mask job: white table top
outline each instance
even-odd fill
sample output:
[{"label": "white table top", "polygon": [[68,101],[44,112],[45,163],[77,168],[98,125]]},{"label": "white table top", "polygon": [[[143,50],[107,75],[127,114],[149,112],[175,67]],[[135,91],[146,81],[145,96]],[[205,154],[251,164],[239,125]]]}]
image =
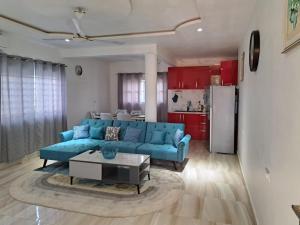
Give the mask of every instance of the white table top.
[{"label": "white table top", "polygon": [[128,166],[139,166],[146,160],[150,157],[149,155],[137,154],[121,153],[117,153],[116,157],[113,159],[105,159],[100,151],[97,151],[91,154],[89,153],[93,151],[91,150],[85,152],[70,159],[70,161],[74,161],[85,162],[103,164],[121,165]]}]

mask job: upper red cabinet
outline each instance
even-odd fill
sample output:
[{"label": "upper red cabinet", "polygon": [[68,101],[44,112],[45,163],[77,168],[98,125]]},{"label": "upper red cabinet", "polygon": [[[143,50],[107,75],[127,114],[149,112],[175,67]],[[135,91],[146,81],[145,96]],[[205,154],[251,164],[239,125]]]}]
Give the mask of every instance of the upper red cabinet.
[{"label": "upper red cabinet", "polygon": [[203,89],[210,85],[210,77],[212,73],[212,71],[211,67],[207,66],[198,66],[196,67],[170,67],[168,73],[168,89]]},{"label": "upper red cabinet", "polygon": [[220,68],[221,76],[221,81],[222,85],[226,86],[227,85],[237,85],[238,79],[238,61],[236,60],[232,60],[228,61],[225,61],[221,62],[221,70]]},{"label": "upper red cabinet", "polygon": [[168,70],[168,89],[180,89],[182,85],[182,78],[181,69],[177,67],[169,67]]}]

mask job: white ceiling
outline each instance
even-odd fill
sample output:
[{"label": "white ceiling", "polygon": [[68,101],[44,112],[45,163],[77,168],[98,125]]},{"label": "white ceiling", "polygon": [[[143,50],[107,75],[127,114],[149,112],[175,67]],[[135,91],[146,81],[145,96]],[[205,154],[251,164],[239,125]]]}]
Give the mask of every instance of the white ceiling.
[{"label": "white ceiling", "polygon": [[[143,32],[163,30],[170,30],[180,23],[187,20],[200,16],[203,21],[199,24],[195,24],[178,29],[175,35],[154,37],[124,38],[115,40],[128,44],[135,44],[156,43],[160,46],[170,51],[175,57],[182,58],[224,56],[235,56],[237,53],[237,49],[246,29],[256,0],[130,0],[32,0],[0,0],[0,14],[45,30],[55,32],[75,32],[71,20],[73,16],[72,11],[74,7],[81,6],[87,8],[87,15],[83,17],[80,22],[82,28],[87,35],[105,35],[136,32]],[[39,41],[64,48],[87,46],[107,46],[112,44],[101,41],[95,41],[91,42],[87,41],[66,43],[63,41],[43,41],[41,37],[34,36],[30,29],[20,29],[11,22],[8,27],[1,23],[0,17],[0,28],[12,32],[21,32],[25,35],[31,35]],[[197,27],[203,27],[203,33],[196,32]]]}]

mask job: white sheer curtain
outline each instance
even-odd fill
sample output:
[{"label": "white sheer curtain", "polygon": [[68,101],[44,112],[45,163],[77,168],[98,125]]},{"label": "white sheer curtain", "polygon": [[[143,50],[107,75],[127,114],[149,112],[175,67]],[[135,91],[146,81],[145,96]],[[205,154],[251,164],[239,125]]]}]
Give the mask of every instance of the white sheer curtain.
[{"label": "white sheer curtain", "polygon": [[57,139],[57,133],[63,129],[65,125],[65,79],[64,66],[60,65],[36,61],[29,59],[24,59],[20,57],[12,57],[4,54],[0,54],[1,90],[1,139],[0,162],[10,162],[21,158],[24,156],[33,152],[42,146],[54,143]]},{"label": "white sheer curtain", "polygon": [[37,61],[35,63],[35,132],[37,137],[36,148],[50,144],[58,141],[58,137],[57,133],[62,130],[66,128],[66,121],[65,114],[66,116],[65,103],[65,75],[64,66],[47,62]]},{"label": "white sheer curtain", "polygon": [[126,109],[129,113],[133,110],[140,110],[144,113],[145,103],[145,82],[144,75],[141,73],[121,73],[119,74],[118,75],[118,105],[119,109]]}]

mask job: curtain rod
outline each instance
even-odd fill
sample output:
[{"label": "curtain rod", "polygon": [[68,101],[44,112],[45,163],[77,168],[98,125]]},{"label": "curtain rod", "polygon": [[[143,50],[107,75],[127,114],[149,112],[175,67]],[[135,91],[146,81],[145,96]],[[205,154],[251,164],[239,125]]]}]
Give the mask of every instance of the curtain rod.
[{"label": "curtain rod", "polygon": [[3,55],[7,56],[8,58],[12,58],[12,59],[16,58],[20,58],[23,61],[31,60],[34,61],[39,61],[45,63],[50,63],[56,65],[60,65],[66,67],[68,66],[62,63],[57,63],[49,61],[47,61],[39,59],[35,59],[27,57],[20,56],[14,55],[9,55],[5,53],[1,52],[0,51],[0,56]]}]

